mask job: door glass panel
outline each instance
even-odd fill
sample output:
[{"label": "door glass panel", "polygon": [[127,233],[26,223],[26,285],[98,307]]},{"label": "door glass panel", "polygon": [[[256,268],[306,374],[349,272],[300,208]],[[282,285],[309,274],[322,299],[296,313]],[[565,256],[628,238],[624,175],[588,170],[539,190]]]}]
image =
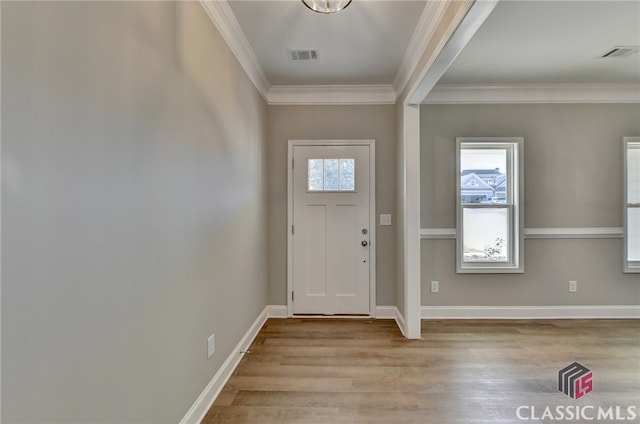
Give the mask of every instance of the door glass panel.
[{"label": "door glass panel", "polygon": [[339,189],[342,191],[353,191],[355,188],[355,159],[340,159],[340,174]]},{"label": "door glass panel", "polygon": [[324,190],[327,191],[329,190],[332,191],[338,190],[339,186],[339,159],[324,159]]},{"label": "door glass panel", "polygon": [[509,262],[510,258],[508,257],[509,247],[509,239],[508,235],[509,223],[509,210],[506,208],[463,208],[463,250],[465,262],[487,262],[491,263],[502,262]]},{"label": "door glass panel", "polygon": [[324,176],[323,167],[323,159],[308,159],[308,191],[322,191],[324,186],[323,185],[323,174]]},{"label": "door glass panel", "polygon": [[308,191],[313,192],[334,191],[355,192],[355,159],[308,159]]}]

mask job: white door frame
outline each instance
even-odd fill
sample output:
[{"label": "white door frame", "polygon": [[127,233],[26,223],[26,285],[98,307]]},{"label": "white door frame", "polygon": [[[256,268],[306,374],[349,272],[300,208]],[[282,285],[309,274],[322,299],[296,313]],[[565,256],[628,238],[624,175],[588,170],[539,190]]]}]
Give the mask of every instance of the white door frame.
[{"label": "white door frame", "polygon": [[369,174],[370,182],[369,208],[370,214],[370,226],[369,237],[370,245],[369,278],[370,317],[375,317],[376,305],[376,231],[377,224],[376,220],[375,195],[375,140],[288,140],[287,181],[287,293],[287,316],[292,318],[293,314],[292,292],[293,294],[293,236],[292,232],[293,220],[293,160],[294,146],[369,146],[369,156],[370,170]]}]

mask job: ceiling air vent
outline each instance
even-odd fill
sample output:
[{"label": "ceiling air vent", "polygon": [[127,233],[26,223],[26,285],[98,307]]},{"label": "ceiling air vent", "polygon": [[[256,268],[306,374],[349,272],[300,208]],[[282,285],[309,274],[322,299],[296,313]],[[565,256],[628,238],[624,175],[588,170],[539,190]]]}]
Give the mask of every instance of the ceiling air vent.
[{"label": "ceiling air vent", "polygon": [[622,58],[636,53],[640,50],[640,46],[615,46],[599,57],[602,58]]},{"label": "ceiling air vent", "polygon": [[310,61],[314,61],[318,59],[318,51],[314,49],[310,50],[306,49],[307,50],[289,50],[289,56],[292,61],[297,62]]}]

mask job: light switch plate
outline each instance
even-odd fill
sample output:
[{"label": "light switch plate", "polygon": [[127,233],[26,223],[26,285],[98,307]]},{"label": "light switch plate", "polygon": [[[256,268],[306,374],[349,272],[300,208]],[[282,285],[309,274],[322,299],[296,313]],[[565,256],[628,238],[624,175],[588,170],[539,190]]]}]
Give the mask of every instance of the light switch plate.
[{"label": "light switch plate", "polygon": [[383,226],[391,226],[392,224],[392,215],[390,214],[380,214],[380,225]]}]

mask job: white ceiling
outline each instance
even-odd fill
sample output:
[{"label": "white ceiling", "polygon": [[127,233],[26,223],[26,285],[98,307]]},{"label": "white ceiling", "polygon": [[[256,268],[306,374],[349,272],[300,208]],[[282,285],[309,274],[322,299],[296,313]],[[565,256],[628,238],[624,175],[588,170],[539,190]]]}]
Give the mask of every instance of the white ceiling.
[{"label": "white ceiling", "polygon": [[623,58],[603,59],[599,57],[614,46],[640,45],[640,1],[525,1],[503,0],[497,6],[444,75],[439,82],[450,84],[589,83],[640,83],[640,53]]},{"label": "white ceiling", "polygon": [[[266,0],[249,1],[243,0],[229,0],[229,4],[271,85],[336,85],[391,84],[399,68],[407,47],[427,1],[409,0],[355,0],[343,11],[330,15],[315,13],[305,7],[301,1],[285,0],[276,1]],[[286,51],[290,49],[318,49],[319,60],[312,62],[292,62]]]},{"label": "white ceiling", "polygon": [[[502,0],[444,74],[436,87],[474,86],[487,85],[523,86],[529,84],[640,84],[640,53],[625,58],[603,59],[598,57],[614,46],[640,46],[640,0]],[[356,0],[344,11],[331,15],[317,14],[307,9],[300,0],[227,0],[229,12],[239,24],[239,31],[250,47],[253,58],[271,101],[276,89],[299,90],[300,86],[317,87],[323,91],[328,85],[369,87],[373,84],[390,87],[401,72],[407,49],[416,30],[424,29],[425,22],[419,22],[426,5],[431,14],[439,0]],[[320,59],[315,62],[292,62],[287,54],[289,49],[318,49]],[[621,86],[619,93],[634,102],[640,91],[629,94],[628,86]],[[579,87],[574,89],[573,99],[582,100]],[[393,93],[388,100],[393,102]]]}]

